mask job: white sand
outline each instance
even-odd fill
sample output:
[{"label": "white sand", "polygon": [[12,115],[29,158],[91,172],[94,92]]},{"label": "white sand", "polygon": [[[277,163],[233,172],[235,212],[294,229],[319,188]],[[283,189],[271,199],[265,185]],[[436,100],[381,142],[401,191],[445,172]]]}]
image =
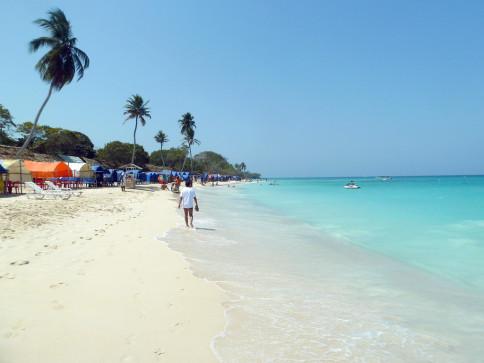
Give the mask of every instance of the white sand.
[{"label": "white sand", "polygon": [[216,362],[210,348],[210,341],[224,326],[222,302],[225,297],[218,287],[193,276],[186,261],[156,238],[183,221],[177,212],[173,193],[146,189],[123,193],[117,188],[98,189],[85,191],[82,197],[64,201],[36,201],[21,197],[0,199],[0,363],[53,362]]}]

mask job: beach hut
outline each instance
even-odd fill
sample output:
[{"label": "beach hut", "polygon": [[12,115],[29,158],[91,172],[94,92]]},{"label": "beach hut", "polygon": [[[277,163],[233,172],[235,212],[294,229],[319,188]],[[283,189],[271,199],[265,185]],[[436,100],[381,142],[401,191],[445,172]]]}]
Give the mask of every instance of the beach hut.
[{"label": "beach hut", "polygon": [[5,188],[7,180],[7,169],[5,169],[0,163],[0,194],[4,194],[6,192]]},{"label": "beach hut", "polygon": [[71,168],[73,177],[86,178],[91,178],[95,175],[94,174],[91,167],[86,163],[81,163],[69,163],[69,167]]},{"label": "beach hut", "polygon": [[8,170],[9,181],[14,182],[28,182],[32,181],[32,177],[30,172],[26,167],[24,162],[22,160],[14,159],[4,159],[0,161],[0,163],[4,169]]},{"label": "beach hut", "polygon": [[72,171],[66,163],[62,162],[40,162],[30,161],[26,160],[24,163],[26,168],[30,171],[32,178],[38,178],[45,179],[49,178],[68,177],[72,177]]},{"label": "beach hut", "polygon": [[84,163],[84,160],[76,156],[63,155],[59,155],[60,158],[70,166],[70,164],[75,163]]}]

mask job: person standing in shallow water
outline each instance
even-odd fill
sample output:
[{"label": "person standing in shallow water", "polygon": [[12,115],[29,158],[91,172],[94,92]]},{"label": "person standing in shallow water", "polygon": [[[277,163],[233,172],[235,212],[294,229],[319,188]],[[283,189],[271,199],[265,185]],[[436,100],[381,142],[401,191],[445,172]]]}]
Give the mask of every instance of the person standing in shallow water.
[{"label": "person standing in shallow water", "polygon": [[[194,206],[196,211],[200,210],[199,209],[195,191],[192,186],[192,182],[190,179],[186,181],[186,186],[181,193],[180,196],[178,208],[179,208],[183,205],[186,227],[193,227],[193,212]],[[190,221],[188,220],[190,216]]]}]

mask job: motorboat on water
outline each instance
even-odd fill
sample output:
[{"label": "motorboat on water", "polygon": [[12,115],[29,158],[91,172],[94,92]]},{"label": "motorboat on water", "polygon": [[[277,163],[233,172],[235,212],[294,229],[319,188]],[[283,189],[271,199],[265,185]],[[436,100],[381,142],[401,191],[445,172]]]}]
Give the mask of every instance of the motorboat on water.
[{"label": "motorboat on water", "polygon": [[350,182],[345,185],[344,186],[345,189],[360,189],[360,186],[358,185],[353,181]]}]

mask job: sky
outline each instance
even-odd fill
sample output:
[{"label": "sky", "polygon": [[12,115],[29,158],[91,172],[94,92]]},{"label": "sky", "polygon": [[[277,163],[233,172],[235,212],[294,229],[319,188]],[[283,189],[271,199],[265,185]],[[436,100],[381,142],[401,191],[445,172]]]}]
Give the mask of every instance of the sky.
[{"label": "sky", "polygon": [[79,47],[90,56],[91,65],[80,82],[73,82],[51,98],[39,123],[84,132],[98,148],[113,140],[132,142],[133,122],[124,123],[123,108],[128,97],[137,93],[150,101],[152,119],[136,133],[138,141],[149,152],[159,149],[153,137],[159,129],[169,135],[168,147],[181,145],[178,121],[184,112],[192,112],[197,123],[196,136],[202,143],[193,152],[208,150],[220,152],[232,163],[244,161],[250,170],[260,172],[265,176],[332,176],[484,174],[484,1],[393,1],[257,0],[115,1],[64,1],[0,0],[0,102],[10,110],[17,122],[32,120],[49,90],[33,67],[44,51],[29,54],[28,41],[44,34],[32,21],[45,15],[48,10],[59,7],[65,12],[72,25]]}]

